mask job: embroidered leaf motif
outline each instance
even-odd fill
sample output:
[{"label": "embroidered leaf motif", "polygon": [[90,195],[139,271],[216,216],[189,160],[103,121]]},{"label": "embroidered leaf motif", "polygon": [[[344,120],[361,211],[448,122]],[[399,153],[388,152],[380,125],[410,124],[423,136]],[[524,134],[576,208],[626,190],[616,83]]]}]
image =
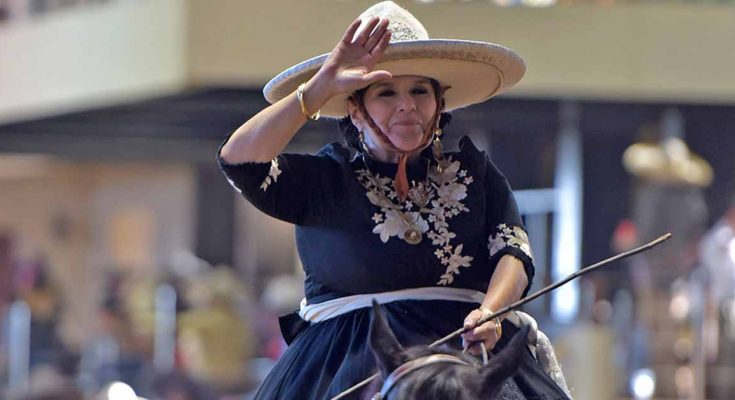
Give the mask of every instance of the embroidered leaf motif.
[{"label": "embroidered leaf motif", "polygon": [[463,244],[459,244],[455,249],[454,253],[450,256],[449,263],[450,264],[449,268],[454,272],[458,274],[460,267],[469,267],[473,257],[469,256],[463,256],[461,255]]},{"label": "embroidered leaf motif", "polygon": [[455,204],[467,197],[466,196],[466,187],[464,184],[454,183],[450,183],[442,186],[438,189],[439,191],[439,196],[446,201],[450,202],[451,204]]},{"label": "embroidered leaf motif", "polygon": [[444,273],[446,274],[442,274],[438,283],[436,284],[441,285],[447,285],[451,284],[454,280],[454,276],[450,273]]},{"label": "embroidered leaf motif", "polygon": [[263,191],[267,190],[271,184],[276,182],[278,177],[281,173],[278,162],[278,158],[277,157],[272,160],[268,175],[266,177],[260,187]]},{"label": "embroidered leaf motif", "polygon": [[497,232],[489,236],[488,245],[489,253],[490,257],[494,256],[497,252],[508,246],[517,248],[523,251],[533,262],[533,256],[527,234],[520,226],[509,227],[508,225],[503,223],[497,226]]},{"label": "embroidered leaf motif", "polygon": [[460,165],[459,161],[452,161],[447,168],[445,168],[440,172],[436,169],[432,169],[429,174],[429,178],[433,181],[442,186],[444,183],[451,182],[456,180]]}]

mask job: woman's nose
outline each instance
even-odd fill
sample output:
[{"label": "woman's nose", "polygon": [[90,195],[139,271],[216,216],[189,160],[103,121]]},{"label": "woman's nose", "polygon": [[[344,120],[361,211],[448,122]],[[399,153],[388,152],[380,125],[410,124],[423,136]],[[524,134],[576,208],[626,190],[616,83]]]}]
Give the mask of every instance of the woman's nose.
[{"label": "woman's nose", "polygon": [[412,111],[416,109],[416,104],[415,100],[412,96],[408,95],[402,95],[399,99],[399,109],[402,111]]}]

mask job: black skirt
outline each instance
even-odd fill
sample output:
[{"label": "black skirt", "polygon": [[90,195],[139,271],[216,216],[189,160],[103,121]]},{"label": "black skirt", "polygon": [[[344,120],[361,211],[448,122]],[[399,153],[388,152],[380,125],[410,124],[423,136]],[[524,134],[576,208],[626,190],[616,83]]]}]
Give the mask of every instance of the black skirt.
[{"label": "black skirt", "polygon": [[[304,323],[299,330],[293,323],[285,329],[285,336],[295,335],[287,350],[271,371],[258,390],[255,399],[330,399],[376,372],[375,362],[369,347],[368,340],[372,309],[365,307],[319,323]],[[383,304],[383,309],[396,336],[403,346],[426,345],[462,327],[464,317],[477,305],[463,302],[436,300],[407,300]],[[519,370],[513,378],[515,383],[527,399],[568,399],[564,393],[543,371],[529,351],[525,354]],[[518,329],[506,321],[503,325],[503,336],[495,350],[501,349]],[[460,339],[458,339],[448,345],[461,350]],[[351,399],[365,398],[363,392],[357,392]]]}]

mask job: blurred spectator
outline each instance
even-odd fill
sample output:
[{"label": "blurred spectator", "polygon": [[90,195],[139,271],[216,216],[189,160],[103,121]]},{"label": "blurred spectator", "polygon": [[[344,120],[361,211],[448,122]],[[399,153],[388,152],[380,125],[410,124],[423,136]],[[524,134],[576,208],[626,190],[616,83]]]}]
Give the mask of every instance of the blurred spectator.
[{"label": "blurred spectator", "polygon": [[113,380],[120,380],[137,387],[146,365],[150,358],[151,342],[150,337],[140,335],[134,323],[131,319],[129,309],[126,305],[125,292],[122,288],[126,285],[124,275],[118,274],[113,274],[108,277],[106,288],[106,297],[97,314],[97,331],[93,333],[85,350],[82,382],[89,389],[96,389]]},{"label": "blurred spectator", "polygon": [[221,393],[247,390],[251,384],[247,365],[256,345],[253,333],[238,305],[238,296],[242,296],[247,291],[230,267],[218,267],[208,271],[198,279],[192,279],[189,283],[188,298],[191,308],[181,314],[179,320],[179,350],[183,367],[197,382],[209,385]]},{"label": "blurred spectator", "polygon": [[259,324],[258,329],[263,343],[262,347],[263,351],[261,355],[266,357],[274,361],[278,360],[287,347],[280,330],[278,322],[278,317],[290,314],[299,309],[300,301],[304,297],[303,282],[303,277],[296,275],[281,275],[275,277],[269,281],[261,297],[261,303],[263,307],[264,318],[259,318]]},{"label": "blurred spectator", "polygon": [[42,256],[38,256],[33,260],[19,262],[16,273],[15,288],[17,298],[25,302],[29,307],[31,314],[30,361],[31,366],[51,363],[62,350],[63,346],[57,333],[58,318],[61,313],[61,304],[57,290],[49,278],[49,268]]},{"label": "blurred spectator", "polygon": [[15,280],[15,265],[13,261],[12,248],[12,238],[10,234],[6,232],[2,232],[0,235],[0,320],[2,320],[7,308],[13,299],[13,284]]},{"label": "blurred spectator", "polygon": [[707,233],[701,242],[700,251],[701,262],[707,270],[710,277],[710,284],[711,298],[714,304],[720,305],[732,301],[735,296],[735,197],[732,198],[728,208],[724,214]]},{"label": "blurred spectator", "polygon": [[732,380],[732,370],[735,366],[735,195],[731,200],[728,208],[724,214],[706,234],[700,244],[700,257],[703,268],[707,271],[709,294],[705,307],[706,319],[706,326],[715,328],[705,331],[705,351],[711,364],[708,371],[710,386],[708,396],[717,399],[727,399],[732,398],[732,393],[735,388],[735,384]]}]

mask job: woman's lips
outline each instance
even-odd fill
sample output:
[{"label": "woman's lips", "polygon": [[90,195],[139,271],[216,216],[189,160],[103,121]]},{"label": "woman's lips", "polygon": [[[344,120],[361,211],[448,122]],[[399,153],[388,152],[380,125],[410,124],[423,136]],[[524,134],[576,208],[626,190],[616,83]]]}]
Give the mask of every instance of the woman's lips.
[{"label": "woman's lips", "polygon": [[399,121],[395,123],[394,124],[394,125],[403,126],[409,126],[420,125],[422,124],[418,121]]}]

